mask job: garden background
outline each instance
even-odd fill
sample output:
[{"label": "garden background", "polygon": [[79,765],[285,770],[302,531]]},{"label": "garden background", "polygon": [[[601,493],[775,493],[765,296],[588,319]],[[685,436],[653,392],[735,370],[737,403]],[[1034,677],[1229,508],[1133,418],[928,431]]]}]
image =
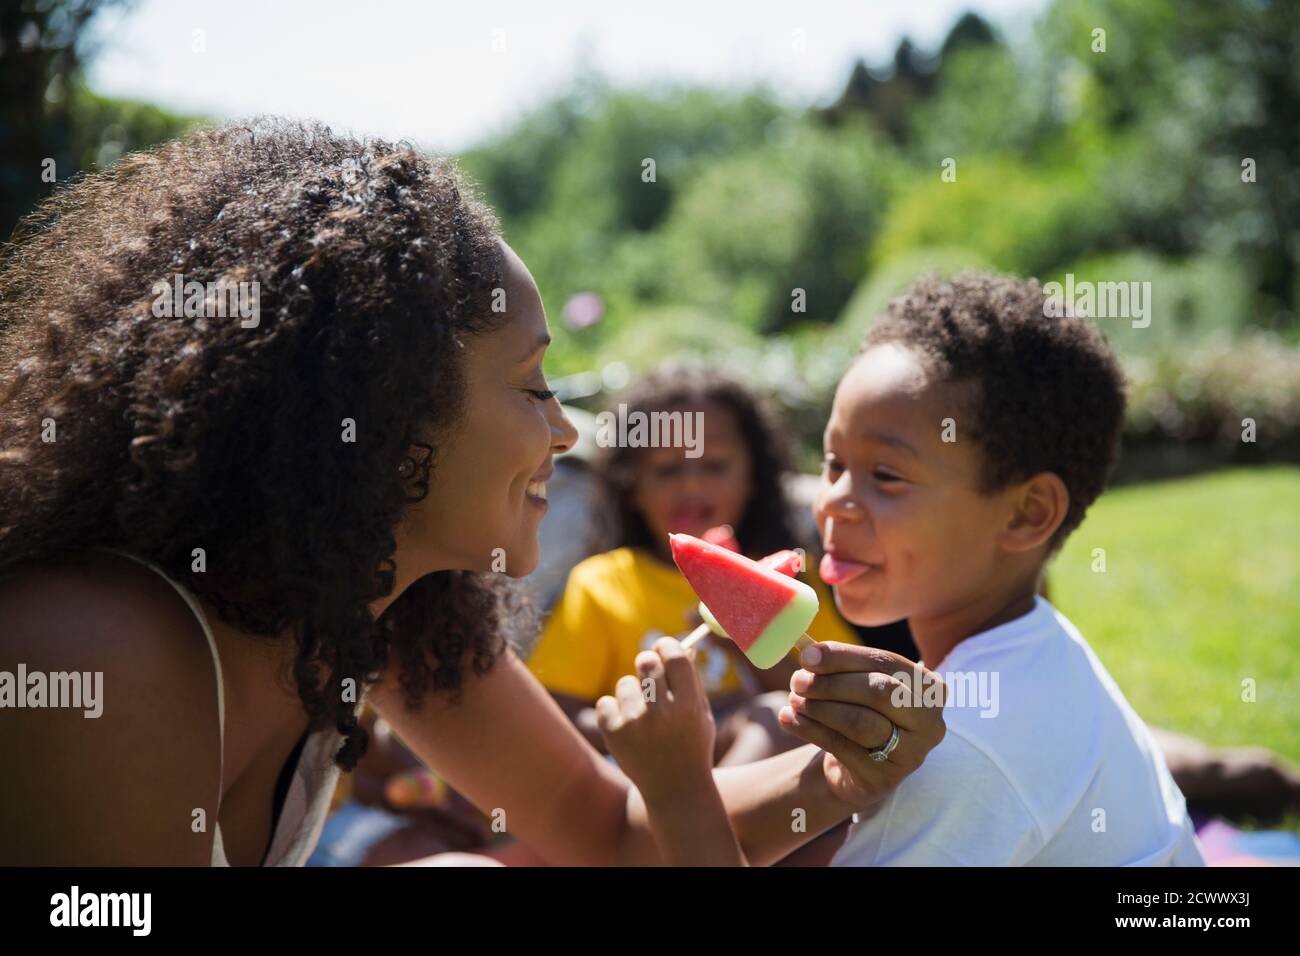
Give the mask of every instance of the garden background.
[{"label": "garden background", "polygon": [[[773,395],[786,414],[805,470],[814,470],[833,388],[863,333],[888,300],[922,274],[981,267],[1051,280],[1152,282],[1151,325],[1098,319],[1125,363],[1132,395],[1117,486],[1098,503],[1050,570],[1053,601],[1079,625],[1145,719],[1220,744],[1260,744],[1300,762],[1300,130],[1300,4],[1254,0],[1047,0],[1033,15],[995,24],[974,12],[955,19],[941,43],[921,47],[900,36],[893,57],[850,65],[837,92],[809,103],[762,82],[745,88],[673,81],[627,86],[576,63],[567,87],[462,150],[463,166],[499,212],[509,240],[532,269],[548,305],[554,336],[548,374],[566,402],[596,411],[630,377],[671,355],[700,354]],[[97,93],[87,68],[111,38],[94,28],[106,10],[129,19],[131,4],[20,0],[0,12],[0,229],[4,234],[54,186],[33,173],[52,157],[60,181],[215,119]],[[1106,550],[1106,572],[1095,571],[1095,548]],[[1243,681],[1254,681],[1255,702],[1243,700]]]}]

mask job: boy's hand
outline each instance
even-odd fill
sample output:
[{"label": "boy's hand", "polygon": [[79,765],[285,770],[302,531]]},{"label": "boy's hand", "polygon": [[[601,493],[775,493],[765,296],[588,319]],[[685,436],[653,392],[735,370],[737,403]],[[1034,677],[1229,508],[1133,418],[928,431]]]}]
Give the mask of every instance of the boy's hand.
[{"label": "boy's hand", "polygon": [[710,705],[703,691],[691,656],[674,638],[660,638],[651,650],[641,652],[636,659],[637,677],[625,676],[617,683],[614,696],[602,696],[596,703],[597,720],[609,751],[648,801],[667,799],[697,790],[703,783],[711,788],[715,728]]}]

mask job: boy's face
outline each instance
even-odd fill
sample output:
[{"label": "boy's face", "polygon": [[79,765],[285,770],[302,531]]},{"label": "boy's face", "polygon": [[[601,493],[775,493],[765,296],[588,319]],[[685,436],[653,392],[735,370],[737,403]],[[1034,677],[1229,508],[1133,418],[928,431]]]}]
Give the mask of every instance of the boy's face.
[{"label": "boy's face", "polygon": [[[905,347],[887,343],[870,349],[858,358],[839,385],[824,438],[826,456],[814,509],[826,556],[821,567],[823,580],[834,587],[836,603],[847,619],[859,625],[877,626],[905,618],[933,618],[956,612],[993,584],[999,555],[996,537],[1005,526],[1012,507],[1006,494],[979,492],[981,450],[968,435],[972,384],[934,382],[916,355]],[[945,419],[953,420],[946,436],[956,441],[945,441]]]}]

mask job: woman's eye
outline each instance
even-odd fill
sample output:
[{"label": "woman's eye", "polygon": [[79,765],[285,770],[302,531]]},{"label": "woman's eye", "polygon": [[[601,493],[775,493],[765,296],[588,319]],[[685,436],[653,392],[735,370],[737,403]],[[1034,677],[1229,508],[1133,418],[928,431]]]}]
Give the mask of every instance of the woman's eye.
[{"label": "woman's eye", "polygon": [[901,482],[903,479],[897,475],[877,468],[873,473],[875,480],[882,483]]},{"label": "woman's eye", "polygon": [[540,389],[525,389],[531,396],[542,402],[548,401],[556,396],[556,392],[552,390]]},{"label": "woman's eye", "polygon": [[828,455],[823,458],[823,470],[828,474],[837,473],[842,470],[842,463]]}]

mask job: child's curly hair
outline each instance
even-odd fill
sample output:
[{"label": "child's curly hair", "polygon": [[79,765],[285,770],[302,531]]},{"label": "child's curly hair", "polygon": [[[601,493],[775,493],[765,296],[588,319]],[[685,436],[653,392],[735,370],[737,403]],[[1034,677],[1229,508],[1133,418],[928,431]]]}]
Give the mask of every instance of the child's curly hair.
[{"label": "child's curly hair", "polygon": [[[640,411],[648,414],[676,406],[716,405],[732,411],[751,460],[751,495],[733,532],[747,554],[761,556],[802,543],[797,538],[783,481],[791,471],[791,457],[785,434],[768,402],[735,379],[694,361],[666,360],[613,399],[610,407],[626,404],[629,414]],[[604,450],[594,461],[594,472],[603,495],[617,512],[614,547],[639,547],[654,552],[663,550],[665,543],[654,540],[647,523],[631,501],[640,449],[629,447],[612,447]]]},{"label": "child's curly hair", "polygon": [[966,431],[983,451],[983,490],[992,491],[1045,470],[1059,476],[1069,491],[1068,513],[1051,540],[1052,551],[1061,545],[1105,487],[1116,460],[1125,405],[1124,376],[1102,333],[1085,316],[1049,316],[1043,290],[1037,281],[966,272],[947,282],[928,276],[888,304],[883,315],[866,335],[858,352],[890,342],[914,349],[940,381],[973,381],[979,386]]},{"label": "child's curly hair", "polygon": [[[371,683],[395,653],[410,706],[428,690],[458,692],[467,654],[477,672],[487,671],[501,648],[504,588],[495,575],[437,572],[412,585],[376,623],[368,605],[394,588],[395,527],[408,503],[424,496],[440,439],[456,426],[464,407],[458,338],[488,330],[498,318],[487,305],[503,267],[495,217],[470,195],[452,165],[420,156],[409,147],[336,135],[324,126],[260,119],[199,132],[117,163],[56,193],[18,228],[0,267],[0,569],[108,545],[151,560],[215,605],[231,625],[259,636],[291,633],[298,646],[293,676],[314,728],[332,722],[347,738],[335,761],[351,770],[368,740],[341,688]],[[187,280],[259,283],[260,322],[250,329],[236,318],[155,318],[152,287],[178,274]],[[204,549],[206,571],[191,570],[196,548]],[[41,441],[44,421],[53,419],[56,441]],[[355,422],[355,442],[341,440],[346,419]]]}]

